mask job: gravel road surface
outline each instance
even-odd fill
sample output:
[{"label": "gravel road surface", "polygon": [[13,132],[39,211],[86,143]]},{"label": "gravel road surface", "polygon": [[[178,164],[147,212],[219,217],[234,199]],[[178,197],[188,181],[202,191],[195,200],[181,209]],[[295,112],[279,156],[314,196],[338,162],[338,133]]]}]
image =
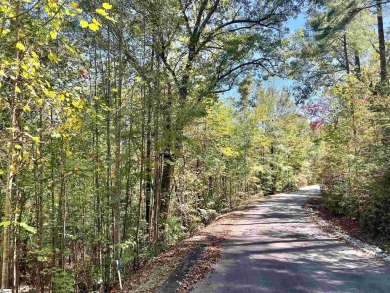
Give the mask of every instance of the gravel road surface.
[{"label": "gravel road surface", "polygon": [[309,197],[319,193],[319,186],[310,186],[293,193],[273,195],[254,209],[244,212],[244,216],[233,224],[229,224],[226,228],[232,230],[223,245],[222,256],[216,267],[216,271],[207,278],[194,286],[193,292],[199,293],[212,292],[228,293],[233,292],[273,292],[277,293],[292,292],[349,292],[353,293],[362,292],[390,292],[390,265],[378,260],[371,256],[353,248],[334,237],[322,231],[314,224],[310,220],[301,206]]}]

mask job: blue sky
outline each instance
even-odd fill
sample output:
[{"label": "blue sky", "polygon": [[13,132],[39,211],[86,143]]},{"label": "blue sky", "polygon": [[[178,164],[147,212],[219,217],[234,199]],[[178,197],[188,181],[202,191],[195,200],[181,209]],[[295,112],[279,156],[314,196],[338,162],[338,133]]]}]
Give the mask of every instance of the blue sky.
[{"label": "blue sky", "polygon": [[306,20],[305,15],[304,13],[300,13],[297,18],[293,18],[289,20],[286,24],[286,27],[290,29],[290,31],[294,31],[298,29],[303,27],[305,23]]},{"label": "blue sky", "polygon": [[[295,32],[297,30],[303,27],[304,27],[306,20],[305,15],[306,14],[302,13],[295,18],[290,19],[286,24],[285,27],[289,29],[291,34]],[[264,82],[263,84],[267,86],[273,86],[279,88],[288,88],[292,86],[293,84],[293,80],[278,78],[280,77],[270,78],[269,80]],[[233,97],[238,95],[237,89],[233,87],[233,89],[229,91],[224,93],[219,96],[223,99],[226,99],[230,97]]]}]

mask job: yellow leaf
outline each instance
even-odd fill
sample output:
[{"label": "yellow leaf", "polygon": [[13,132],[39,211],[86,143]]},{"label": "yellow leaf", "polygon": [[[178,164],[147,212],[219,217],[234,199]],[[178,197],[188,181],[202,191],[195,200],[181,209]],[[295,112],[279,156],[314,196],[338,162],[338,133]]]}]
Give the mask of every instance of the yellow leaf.
[{"label": "yellow leaf", "polygon": [[66,45],[67,50],[71,52],[72,53],[76,52],[75,51],[75,49],[71,46]]},{"label": "yellow leaf", "polygon": [[108,16],[105,16],[106,19],[111,21],[115,23],[118,21]]},{"label": "yellow leaf", "polygon": [[40,143],[41,142],[39,137],[37,136],[35,136],[31,138],[33,139],[33,140]]},{"label": "yellow leaf", "polygon": [[18,144],[17,143],[14,147],[16,148],[14,149],[23,149],[21,148],[23,147]]},{"label": "yellow leaf", "polygon": [[54,53],[50,52],[48,56],[49,60],[50,60],[54,62],[58,62],[60,60],[58,58]]},{"label": "yellow leaf", "polygon": [[71,2],[70,4],[74,9],[78,9],[79,8],[79,4],[75,2]]},{"label": "yellow leaf", "polygon": [[96,12],[101,15],[103,16],[107,16],[108,14],[105,10],[101,9],[96,9]]},{"label": "yellow leaf", "polygon": [[31,55],[36,59],[38,59],[39,58],[35,51],[31,51]]},{"label": "yellow leaf", "polygon": [[117,93],[118,91],[118,89],[117,88],[113,88],[112,91],[112,92]]},{"label": "yellow leaf", "polygon": [[88,22],[84,20],[80,20],[80,24],[82,28],[87,28],[89,24]]},{"label": "yellow leaf", "polygon": [[102,6],[104,9],[110,10],[112,7],[113,6],[108,3],[103,3]]},{"label": "yellow leaf", "polygon": [[84,108],[83,107],[83,105],[82,101],[78,100],[74,100],[73,102],[72,100],[72,105],[77,108],[80,109]]},{"label": "yellow leaf", "polygon": [[136,76],[135,79],[137,82],[141,82],[141,78],[138,76]]},{"label": "yellow leaf", "polygon": [[17,86],[16,86],[15,90],[17,93],[21,93],[21,89]]},{"label": "yellow leaf", "polygon": [[90,29],[95,32],[99,30],[99,26],[93,23],[89,24],[89,29]]},{"label": "yellow leaf", "polygon": [[27,106],[23,107],[23,110],[24,112],[31,111],[31,110],[30,106],[26,105]]},{"label": "yellow leaf", "polygon": [[58,34],[56,31],[52,31],[51,30],[50,35],[52,39],[56,39]]},{"label": "yellow leaf", "polygon": [[16,45],[16,49],[17,48],[22,51],[25,51],[26,49],[24,45],[20,42],[19,41]]},{"label": "yellow leaf", "polygon": [[100,27],[102,26],[100,22],[98,22],[94,17],[92,20],[94,24],[95,24]]},{"label": "yellow leaf", "polygon": [[76,14],[72,11],[67,8],[65,10],[65,14],[71,16],[75,16]]},{"label": "yellow leaf", "polygon": [[10,31],[9,29],[3,29],[2,34],[3,36],[8,34]]}]

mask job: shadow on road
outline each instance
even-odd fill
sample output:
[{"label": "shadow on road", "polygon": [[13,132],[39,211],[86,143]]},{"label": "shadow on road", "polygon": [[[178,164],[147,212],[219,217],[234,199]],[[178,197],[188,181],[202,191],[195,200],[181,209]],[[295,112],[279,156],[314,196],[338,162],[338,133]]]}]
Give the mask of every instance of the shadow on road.
[{"label": "shadow on road", "polygon": [[289,193],[270,196],[269,200],[259,204],[256,208],[244,212],[244,217],[228,228],[233,230],[223,246],[222,257],[216,268],[216,272],[208,278],[195,286],[194,292],[224,292],[311,292],[390,292],[390,266],[350,247],[320,230],[308,218],[301,206],[308,198],[319,194],[319,186],[312,186],[299,191]]}]

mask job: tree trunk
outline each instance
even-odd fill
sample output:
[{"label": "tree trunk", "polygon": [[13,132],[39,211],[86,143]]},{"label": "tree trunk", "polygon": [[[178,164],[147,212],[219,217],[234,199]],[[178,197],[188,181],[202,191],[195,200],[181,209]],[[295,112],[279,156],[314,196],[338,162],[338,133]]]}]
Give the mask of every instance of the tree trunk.
[{"label": "tree trunk", "polygon": [[123,65],[123,35],[123,9],[121,5],[120,10],[120,34],[118,48],[119,46],[118,83],[118,91],[115,97],[115,164],[115,181],[114,185],[115,189],[115,195],[113,199],[113,214],[114,218],[113,225],[113,240],[115,256],[115,259],[119,260],[118,250],[118,246],[121,242],[120,227],[120,214],[121,192],[121,117],[122,113],[121,109],[122,105],[122,95],[123,73],[124,70]]},{"label": "tree trunk", "polygon": [[[13,163],[16,159],[14,153],[14,144],[13,142],[14,138],[14,134],[12,134],[10,146],[9,151],[7,173],[6,192],[4,204],[3,215],[3,221],[12,221],[11,210],[11,199],[13,191],[13,185],[14,173],[13,171],[15,167]],[[1,281],[1,288],[8,288],[9,282],[9,267],[10,261],[9,257],[10,243],[10,227],[8,226],[3,228],[2,258],[2,267],[1,274],[2,272]],[[14,114],[11,113],[12,115],[11,121],[14,122]],[[14,113],[15,111],[10,110]],[[14,131],[11,132],[14,133]]]},{"label": "tree trunk", "polygon": [[348,75],[350,73],[349,60],[347,46],[347,41],[346,34],[344,34],[343,37],[343,47],[344,51],[345,65],[346,71]]},{"label": "tree trunk", "polygon": [[[3,221],[11,221],[12,223],[13,218],[11,206],[12,200],[15,173],[18,172],[18,158],[20,151],[15,148],[18,132],[20,131],[17,116],[17,102],[20,96],[19,91],[20,84],[19,83],[19,76],[17,76],[13,85],[13,94],[10,98],[9,105],[10,123],[9,128],[11,132],[9,139],[8,157],[7,168],[6,189],[3,212]],[[5,226],[3,229],[3,234],[2,253],[1,288],[9,288],[9,267],[12,262],[10,256],[10,241],[11,239],[10,226]],[[19,17],[16,17],[15,22],[15,32],[16,30],[15,42],[19,41]],[[16,48],[15,53],[15,58],[16,64],[19,64],[20,56],[20,52]],[[15,11],[17,16],[19,13],[19,1],[17,1]]]},{"label": "tree trunk", "polygon": [[[146,138],[146,156],[145,161],[146,165],[145,184],[145,219],[147,224],[148,224],[147,228],[148,232],[150,231],[151,213],[151,201],[152,179],[152,164],[151,160],[152,144],[151,130],[152,112],[152,92],[149,88],[147,104],[147,114],[146,131],[147,129]],[[154,53],[152,52],[151,68],[153,72]]]},{"label": "tree trunk", "polygon": [[[145,184],[145,219],[148,225],[147,230],[148,228],[148,232],[150,228],[151,212],[151,197],[152,183],[152,179],[151,152],[151,136],[150,129],[148,129],[147,132],[146,137],[147,135],[146,142],[146,157],[145,161],[146,165]],[[148,116],[147,127],[150,128],[150,119]],[[150,108],[148,111],[150,117]]]},{"label": "tree trunk", "polygon": [[356,52],[355,57],[355,74],[356,76],[360,81],[361,77],[361,69],[360,58],[357,54]]},{"label": "tree trunk", "polygon": [[377,19],[378,35],[379,45],[380,65],[380,74],[381,82],[387,82],[386,52],[385,43],[384,28],[383,21],[382,4],[381,0],[377,0],[377,5],[376,3],[377,11]]},{"label": "tree trunk", "polygon": [[276,166],[274,162],[273,162],[275,159],[275,153],[274,142],[272,142],[271,145],[270,150],[271,160],[272,160],[270,164],[272,175],[272,179],[271,194],[275,194],[277,189],[276,188],[277,178],[276,171]]},{"label": "tree trunk", "polygon": [[161,200],[160,209],[161,219],[163,228],[164,230],[168,217],[170,203],[170,199],[171,187],[174,170],[174,158],[170,151],[166,151],[162,153],[163,157],[163,165],[161,185]]}]

